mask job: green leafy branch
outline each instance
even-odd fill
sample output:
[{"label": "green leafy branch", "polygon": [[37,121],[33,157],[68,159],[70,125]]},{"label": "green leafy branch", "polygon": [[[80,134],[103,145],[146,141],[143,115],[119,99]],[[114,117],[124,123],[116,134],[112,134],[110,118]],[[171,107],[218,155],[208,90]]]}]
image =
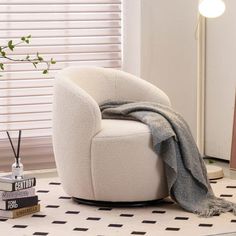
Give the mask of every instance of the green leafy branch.
[{"label": "green leafy branch", "polygon": [[[17,59],[13,58],[7,54],[8,51],[12,51],[13,52],[15,48],[19,45],[24,44],[28,44],[30,43],[31,35],[29,35],[27,36],[21,37],[20,41],[16,43],[12,43],[14,42],[11,40],[8,41],[7,45],[1,46],[0,47],[0,58],[6,59],[10,61],[17,62],[28,62],[32,64],[36,69],[39,64],[44,64],[45,66],[45,67],[42,72],[43,74],[47,74],[49,72],[51,64],[56,64],[56,61],[52,58],[51,57],[50,61],[44,60],[44,59],[37,51],[36,55],[32,56],[28,55],[28,54],[23,58],[21,58]],[[0,70],[4,71],[5,68],[4,63],[0,62]]]}]

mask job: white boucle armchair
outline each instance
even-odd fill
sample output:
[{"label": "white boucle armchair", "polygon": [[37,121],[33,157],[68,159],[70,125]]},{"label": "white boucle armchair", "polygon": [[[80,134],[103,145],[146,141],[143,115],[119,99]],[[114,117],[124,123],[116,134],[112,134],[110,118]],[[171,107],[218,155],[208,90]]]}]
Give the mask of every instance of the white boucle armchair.
[{"label": "white boucle armchair", "polygon": [[104,101],[109,100],[147,101],[158,102],[166,105],[170,105],[169,99],[165,93],[151,84],[130,74],[118,70],[94,67],[69,67],[60,71],[56,76],[53,109],[53,142],[55,157],[58,173],[65,191],[69,195],[82,201],[111,202],[135,202],[150,201],[164,198],[168,195],[163,163],[160,157],[153,151],[151,136],[149,129],[145,124],[136,121],[128,120],[112,120],[102,119],[99,104]]}]

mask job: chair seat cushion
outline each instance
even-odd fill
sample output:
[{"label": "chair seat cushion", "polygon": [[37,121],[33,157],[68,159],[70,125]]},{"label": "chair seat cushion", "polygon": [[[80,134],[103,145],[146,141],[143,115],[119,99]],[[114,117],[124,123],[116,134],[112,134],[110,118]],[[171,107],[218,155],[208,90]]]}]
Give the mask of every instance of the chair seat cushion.
[{"label": "chair seat cushion", "polygon": [[153,150],[150,130],[146,125],[137,121],[127,120],[110,120],[102,120],[102,130],[93,137],[91,149],[91,171],[95,200],[106,201],[142,201],[159,199],[167,196],[166,183],[163,162]]},{"label": "chair seat cushion", "polygon": [[124,138],[122,137],[127,136],[146,135],[150,135],[150,131],[147,125],[144,124],[138,121],[128,120],[123,120],[107,119],[103,119],[102,122],[102,129],[95,137],[96,139],[103,138]]}]

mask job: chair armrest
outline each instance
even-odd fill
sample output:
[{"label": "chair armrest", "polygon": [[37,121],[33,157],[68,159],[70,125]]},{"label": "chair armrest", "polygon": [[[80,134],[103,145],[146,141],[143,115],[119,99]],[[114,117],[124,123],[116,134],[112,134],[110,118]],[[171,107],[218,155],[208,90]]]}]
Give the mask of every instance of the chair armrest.
[{"label": "chair armrest", "polygon": [[77,183],[77,193],[81,192],[80,197],[88,199],[92,199],[94,196],[91,176],[90,149],[92,137],[101,130],[101,113],[97,103],[83,90],[68,78],[64,75],[59,74],[55,80],[55,85],[53,107],[53,142],[55,158],[58,170],[61,176],[63,186],[65,187],[68,194],[72,193],[75,187],[73,183]]}]

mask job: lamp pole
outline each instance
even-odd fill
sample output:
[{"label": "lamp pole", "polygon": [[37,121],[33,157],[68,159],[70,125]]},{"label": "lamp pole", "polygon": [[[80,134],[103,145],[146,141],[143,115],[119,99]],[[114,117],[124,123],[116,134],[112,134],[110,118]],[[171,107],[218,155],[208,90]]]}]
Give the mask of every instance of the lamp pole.
[{"label": "lamp pole", "polygon": [[[197,143],[200,153],[204,158],[205,152],[205,111],[206,103],[205,105],[206,89],[205,87],[206,83],[206,17],[213,18],[217,17],[224,13],[225,9],[225,3],[221,0],[199,0],[198,26],[197,33],[197,53],[198,61],[197,59],[198,64],[197,69],[198,70],[197,77]],[[220,167],[212,165],[206,165],[208,175],[209,179],[215,179],[224,177],[223,169]]]}]

